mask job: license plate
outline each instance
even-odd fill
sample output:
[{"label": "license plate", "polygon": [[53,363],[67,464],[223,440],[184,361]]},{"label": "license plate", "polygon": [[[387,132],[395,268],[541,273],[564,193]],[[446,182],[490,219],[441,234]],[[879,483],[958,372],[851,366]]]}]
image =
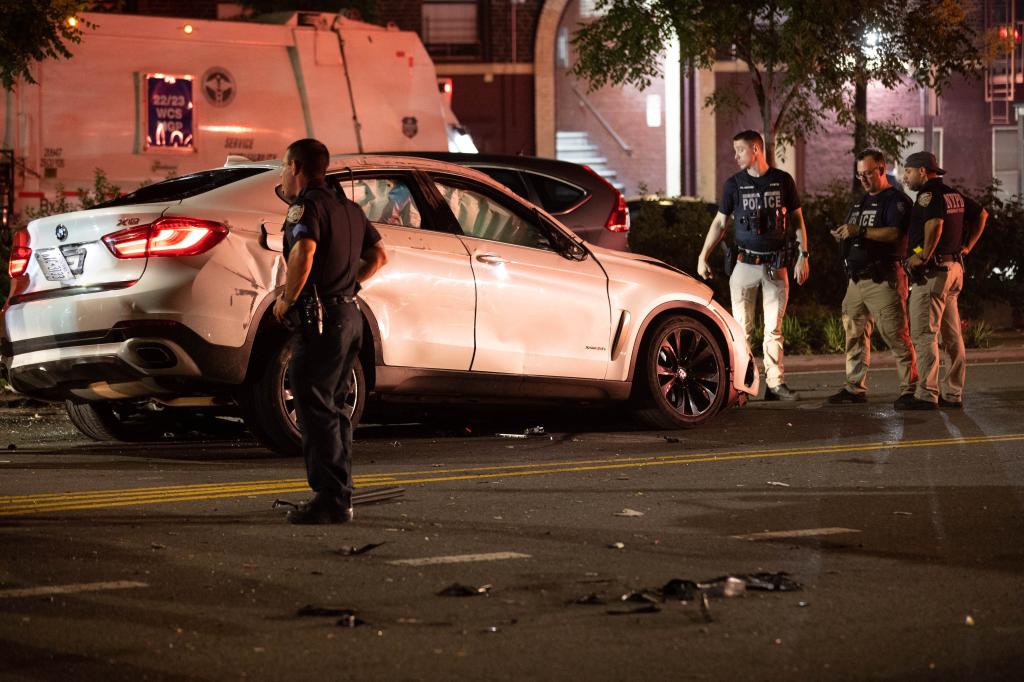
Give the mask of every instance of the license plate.
[{"label": "license plate", "polygon": [[37,260],[46,279],[50,281],[62,281],[70,278],[74,275],[62,253],[57,249],[43,249],[36,252],[36,256]]}]

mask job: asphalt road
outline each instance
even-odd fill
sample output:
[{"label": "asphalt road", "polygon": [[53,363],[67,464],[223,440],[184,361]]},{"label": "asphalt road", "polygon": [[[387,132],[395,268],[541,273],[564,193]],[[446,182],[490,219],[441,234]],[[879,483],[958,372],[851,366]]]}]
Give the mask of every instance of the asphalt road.
[{"label": "asphalt road", "polygon": [[[806,396],[797,404],[750,403],[696,432],[634,431],[612,411],[506,414],[495,422],[447,411],[443,428],[423,424],[359,429],[356,470],[359,486],[403,486],[401,499],[357,507],[354,524],[324,528],[290,527],[271,503],[305,496],[301,462],[277,458],[246,441],[119,446],[83,442],[54,410],[14,410],[0,415],[0,447],[0,490],[0,676],[4,679],[613,679],[1020,679],[1024,664],[1024,425],[1024,363],[970,366],[968,399],[963,412],[896,413],[893,370],[876,372],[871,403],[843,408],[822,403],[842,383],[839,372],[791,373],[788,383]],[[804,588],[793,592],[748,591],[744,596],[660,600],[657,590],[674,577],[700,582],[758,572],[786,572]],[[549,436],[514,440],[493,435],[543,423]],[[488,590],[476,596],[453,597],[436,594],[454,583]],[[336,609],[334,615],[297,615],[307,605]],[[623,601],[622,596],[646,589],[648,601]],[[361,554],[345,556],[345,549],[383,543]],[[349,610],[361,626],[337,626]]]}]

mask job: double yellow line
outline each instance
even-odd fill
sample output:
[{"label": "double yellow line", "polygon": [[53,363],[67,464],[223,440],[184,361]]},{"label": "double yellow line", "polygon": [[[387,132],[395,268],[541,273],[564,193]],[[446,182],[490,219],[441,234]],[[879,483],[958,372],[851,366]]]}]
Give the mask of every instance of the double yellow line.
[{"label": "double yellow line", "polygon": [[[530,463],[458,468],[443,468],[387,474],[383,473],[354,476],[357,487],[392,486],[585,472],[707,462],[717,462],[797,456],[813,456],[950,446],[971,446],[1024,441],[1024,433],[972,437],[872,442],[841,445],[749,451],[733,451],[608,458],[540,463]],[[79,492],[0,496],[0,517],[50,512],[82,510],[263,495],[307,492],[308,488],[305,478],[151,487]]]}]

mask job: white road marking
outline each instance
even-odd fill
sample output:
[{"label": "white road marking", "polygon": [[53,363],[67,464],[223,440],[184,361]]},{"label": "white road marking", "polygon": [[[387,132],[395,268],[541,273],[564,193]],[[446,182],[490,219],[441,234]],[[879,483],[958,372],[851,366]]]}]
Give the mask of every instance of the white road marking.
[{"label": "white road marking", "polygon": [[456,555],[428,557],[413,559],[394,560],[388,563],[394,565],[417,566],[477,562],[530,558],[531,555],[514,552],[497,552],[491,553]]},{"label": "white road marking", "polygon": [[850,533],[858,533],[862,531],[856,529],[837,527],[831,527],[827,528],[822,528],[766,532],[742,535],[730,536],[735,539],[746,540],[755,540],[785,538],[792,538],[809,537]]},{"label": "white road marking", "polygon": [[86,583],[62,585],[45,586],[30,588],[21,588],[0,590],[0,599],[43,596],[123,589],[148,587],[147,583],[132,581],[112,581],[108,582]]}]

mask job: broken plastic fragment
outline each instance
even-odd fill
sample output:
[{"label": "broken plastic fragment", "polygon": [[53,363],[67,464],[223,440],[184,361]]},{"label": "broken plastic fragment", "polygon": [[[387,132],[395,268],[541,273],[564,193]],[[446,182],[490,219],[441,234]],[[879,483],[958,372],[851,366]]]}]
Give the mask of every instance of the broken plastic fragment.
[{"label": "broken plastic fragment", "polygon": [[791,487],[790,484],[778,481],[767,481],[766,484],[772,486],[787,487]]},{"label": "broken plastic fragment", "polygon": [[616,542],[608,545],[608,548],[621,550],[625,548],[625,547],[624,543],[620,542]]},{"label": "broken plastic fragment", "polygon": [[663,596],[666,600],[673,599],[680,601],[692,601],[695,597],[700,588],[695,582],[688,580],[675,578],[671,580],[664,585],[661,590]]},{"label": "broken plastic fragment", "polygon": [[623,517],[640,517],[644,516],[644,513],[633,509],[628,508],[624,508],[622,511],[614,513],[614,516]]},{"label": "broken plastic fragment", "polygon": [[975,625],[975,621],[971,615],[967,615],[965,619],[965,624],[969,626],[971,626]]},{"label": "broken plastic fragment", "polygon": [[437,593],[438,596],[463,597],[476,596],[483,594],[488,594],[492,586],[490,584],[477,587],[473,587],[457,583],[454,583]]},{"label": "broken plastic fragment", "polygon": [[738,576],[736,577],[744,582],[747,590],[789,592],[790,591],[800,591],[803,585],[797,582],[786,572],[772,573],[760,572],[753,574]]},{"label": "broken plastic fragment", "polygon": [[343,547],[335,550],[335,553],[341,556],[353,556],[363,554],[368,552],[386,543],[383,542],[379,543],[369,543],[358,547],[352,546]]},{"label": "broken plastic fragment", "polygon": [[649,590],[638,590],[621,595],[621,600],[625,602],[646,603],[658,603],[662,601],[661,595]]},{"label": "broken plastic fragment", "polygon": [[701,591],[700,598],[700,607],[701,613],[705,621],[709,623],[715,621],[711,615],[709,598],[707,594]]}]

